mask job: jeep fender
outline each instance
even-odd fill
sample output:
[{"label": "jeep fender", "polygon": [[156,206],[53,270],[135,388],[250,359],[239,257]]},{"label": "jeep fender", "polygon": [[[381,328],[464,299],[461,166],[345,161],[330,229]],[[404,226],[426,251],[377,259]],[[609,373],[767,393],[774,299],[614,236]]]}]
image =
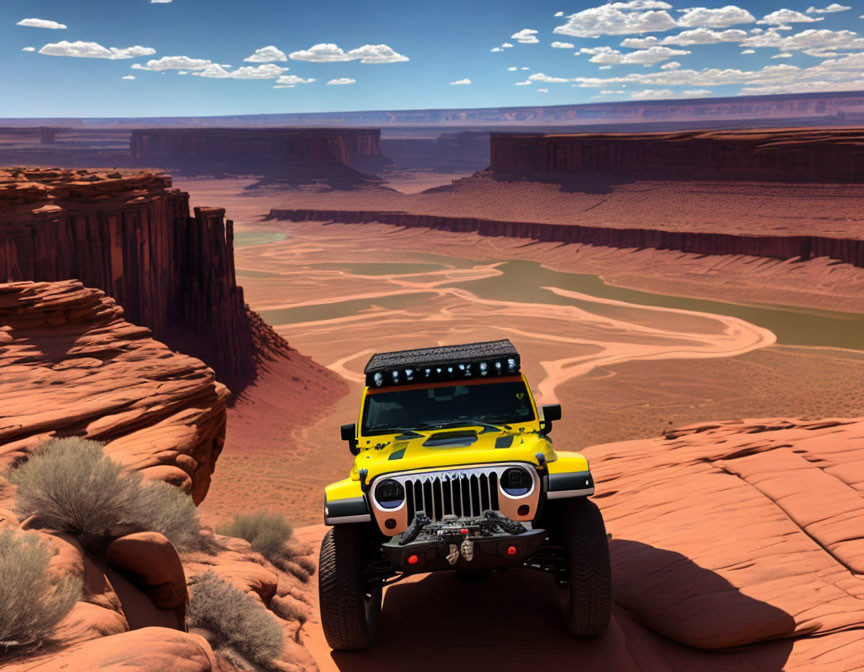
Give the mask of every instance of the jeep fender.
[{"label": "jeep fender", "polygon": [[324,522],[328,525],[369,522],[372,520],[367,498],[362,489],[361,484],[357,481],[349,478],[330,485],[325,488],[325,498],[324,505],[325,517]]},{"label": "jeep fender", "polygon": [[590,496],[595,493],[594,482],[587,459],[579,453],[575,452],[557,451],[558,459],[547,464],[546,488],[547,499],[551,500]]}]

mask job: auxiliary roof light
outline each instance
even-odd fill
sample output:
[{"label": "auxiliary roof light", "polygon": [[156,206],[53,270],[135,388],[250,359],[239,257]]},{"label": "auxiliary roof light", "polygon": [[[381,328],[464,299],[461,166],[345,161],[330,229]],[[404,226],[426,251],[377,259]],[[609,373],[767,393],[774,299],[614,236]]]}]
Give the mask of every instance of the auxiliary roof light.
[{"label": "auxiliary roof light", "polygon": [[374,375],[373,379],[376,386],[376,387],[380,387],[383,383],[384,379],[383,373],[377,371]]},{"label": "auxiliary roof light", "polygon": [[406,381],[410,382],[413,381],[414,377],[414,370],[410,368],[406,368],[404,372],[405,377]]},{"label": "auxiliary roof light", "polygon": [[509,372],[515,372],[517,369],[517,364],[515,359],[513,358],[508,358],[507,361],[507,367]]},{"label": "auxiliary roof light", "polygon": [[482,376],[486,376],[488,372],[488,363],[484,361],[479,363],[479,368],[481,377]]}]

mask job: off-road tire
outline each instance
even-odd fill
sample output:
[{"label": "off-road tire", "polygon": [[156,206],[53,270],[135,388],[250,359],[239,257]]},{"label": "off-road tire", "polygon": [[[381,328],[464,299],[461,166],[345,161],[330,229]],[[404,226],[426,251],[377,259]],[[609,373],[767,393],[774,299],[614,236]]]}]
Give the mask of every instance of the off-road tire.
[{"label": "off-road tire", "polygon": [[335,526],[327,533],[322,542],[319,566],[319,599],[322,627],[329,646],[334,650],[368,649],[374,643],[381,607],[381,588],[368,595],[363,577],[368,552],[364,525],[343,524]]},{"label": "off-road tire", "polygon": [[608,541],[602,514],[594,503],[586,498],[579,498],[562,502],[560,525],[561,539],[563,544],[569,585],[566,590],[560,590],[563,613],[568,630],[575,636],[588,638],[599,637],[605,633],[610,622],[612,609],[611,568]]}]

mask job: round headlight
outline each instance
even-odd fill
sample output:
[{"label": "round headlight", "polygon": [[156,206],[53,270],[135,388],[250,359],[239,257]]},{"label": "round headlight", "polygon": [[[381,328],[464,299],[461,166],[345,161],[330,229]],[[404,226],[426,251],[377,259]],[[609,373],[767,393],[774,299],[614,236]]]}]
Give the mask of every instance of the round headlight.
[{"label": "round headlight", "polygon": [[376,501],[384,508],[391,509],[399,507],[405,499],[405,491],[403,486],[398,481],[391,479],[386,479],[376,486],[375,493]]},{"label": "round headlight", "polygon": [[507,494],[511,496],[521,496],[527,494],[530,490],[532,486],[532,479],[530,474],[525,469],[517,467],[510,467],[501,476],[500,483],[502,490]]}]

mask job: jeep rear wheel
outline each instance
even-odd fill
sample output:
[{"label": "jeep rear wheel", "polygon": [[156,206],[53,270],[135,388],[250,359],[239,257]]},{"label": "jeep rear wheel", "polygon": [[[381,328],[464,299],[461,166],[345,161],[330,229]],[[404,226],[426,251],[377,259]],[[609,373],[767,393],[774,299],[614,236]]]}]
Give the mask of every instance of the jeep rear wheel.
[{"label": "jeep rear wheel", "polygon": [[597,506],[585,497],[568,501],[562,506],[561,535],[565,553],[565,564],[568,580],[568,588],[560,591],[564,617],[569,631],[577,637],[599,637],[607,630],[611,617],[612,604],[611,571],[608,542],[603,518]]},{"label": "jeep rear wheel", "polygon": [[381,589],[368,590],[364,577],[365,561],[367,549],[363,526],[345,524],[335,526],[327,533],[322,543],[319,567],[319,597],[322,626],[328,643],[333,650],[347,650],[368,648],[374,643],[381,607]]}]

